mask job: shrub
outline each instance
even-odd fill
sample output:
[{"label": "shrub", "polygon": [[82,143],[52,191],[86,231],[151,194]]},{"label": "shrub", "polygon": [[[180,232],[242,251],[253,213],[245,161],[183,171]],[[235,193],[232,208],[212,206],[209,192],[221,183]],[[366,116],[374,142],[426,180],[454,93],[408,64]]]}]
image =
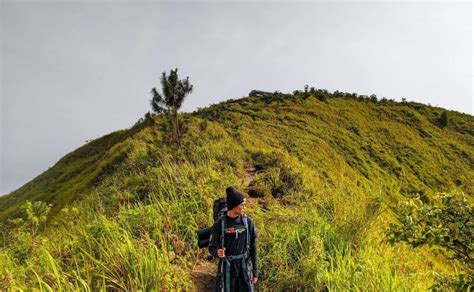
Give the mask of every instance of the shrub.
[{"label": "shrub", "polygon": [[473,205],[469,204],[463,193],[453,194],[442,193],[432,203],[424,204],[421,199],[417,197],[403,204],[398,210],[398,214],[399,224],[392,223],[389,230],[385,233],[392,244],[402,241],[415,248],[425,245],[431,246],[435,245],[447,251],[450,258],[459,260],[463,265],[469,275],[466,282],[465,277],[460,274],[458,278],[440,277],[435,285],[440,287],[449,286],[453,288],[462,286],[463,290],[474,285],[473,277],[474,267],[474,262],[471,257],[474,250],[474,243],[472,239],[472,235],[474,231],[474,224],[472,220],[474,213]]},{"label": "shrub", "polygon": [[439,118],[438,117],[437,123],[438,121],[438,126],[442,128],[446,127],[447,125],[448,127],[448,118],[447,111],[443,111]]},{"label": "shrub", "polygon": [[52,205],[48,205],[44,202],[40,201],[30,202],[32,201],[26,201],[21,208],[23,212],[23,218],[17,218],[9,221],[14,225],[18,231],[23,230],[30,234],[33,238],[37,233],[38,229],[42,223],[46,222],[49,213],[51,209]]}]

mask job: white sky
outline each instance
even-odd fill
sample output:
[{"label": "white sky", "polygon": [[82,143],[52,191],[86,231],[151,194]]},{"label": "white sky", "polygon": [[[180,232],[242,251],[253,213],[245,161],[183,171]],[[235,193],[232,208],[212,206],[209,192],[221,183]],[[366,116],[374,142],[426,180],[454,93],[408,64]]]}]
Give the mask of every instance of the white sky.
[{"label": "white sky", "polygon": [[195,89],[182,106],[188,112],[226,99],[244,97],[251,89],[290,92],[305,85],[369,95],[373,93],[398,100],[404,98],[473,114],[472,87],[472,2],[439,3],[417,2],[340,2],[336,3],[312,2],[303,3],[263,2],[185,2],[69,1],[33,2],[0,0],[1,37],[0,80],[0,195],[16,189],[51,166],[66,154],[83,145],[85,141],[132,125],[149,110],[150,88],[158,86],[160,73],[177,67],[182,78],[188,76]]}]

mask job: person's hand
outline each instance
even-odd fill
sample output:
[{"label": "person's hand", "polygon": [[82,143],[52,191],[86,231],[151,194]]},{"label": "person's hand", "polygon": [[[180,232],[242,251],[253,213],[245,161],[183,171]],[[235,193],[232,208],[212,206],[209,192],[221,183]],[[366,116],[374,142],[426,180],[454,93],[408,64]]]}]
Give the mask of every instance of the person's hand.
[{"label": "person's hand", "polygon": [[225,248],[221,249],[218,249],[217,252],[217,256],[220,258],[225,258]]},{"label": "person's hand", "polygon": [[253,277],[252,282],[253,286],[254,285],[257,283],[258,279],[257,277]]}]

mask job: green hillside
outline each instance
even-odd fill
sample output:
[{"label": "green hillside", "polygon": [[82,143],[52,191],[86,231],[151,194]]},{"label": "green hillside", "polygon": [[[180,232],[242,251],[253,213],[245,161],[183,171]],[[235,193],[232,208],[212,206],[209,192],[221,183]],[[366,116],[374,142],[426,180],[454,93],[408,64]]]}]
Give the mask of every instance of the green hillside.
[{"label": "green hillside", "polygon": [[[277,93],[226,101],[182,116],[185,127],[180,149],[167,143],[166,121],[160,116],[142,119],[130,129],[118,131],[95,140],[67,155],[38,177],[12,193],[0,198],[0,219],[4,241],[0,250],[0,288],[83,289],[101,290],[107,287],[122,290],[150,289],[199,288],[195,271],[206,261],[207,251],[198,249],[194,231],[212,224],[212,204],[214,199],[222,197],[227,186],[234,185],[252,197],[247,212],[255,221],[260,234],[258,246],[261,274],[258,289],[275,289],[386,290],[427,289],[433,282],[433,273],[454,274],[458,268],[456,261],[447,261],[439,249],[424,247],[415,250],[404,244],[392,246],[386,242],[384,232],[395,219],[394,210],[400,202],[417,196],[427,203],[439,192],[464,192],[471,202],[474,186],[474,116],[411,102],[399,102],[317,90],[310,93],[296,92],[291,95]],[[29,222],[23,207],[26,200],[47,202],[51,209],[42,224]],[[9,219],[24,217],[24,223]],[[257,170],[249,180],[249,169]],[[446,111],[447,121],[440,119]],[[32,233],[32,226],[40,229]]]}]

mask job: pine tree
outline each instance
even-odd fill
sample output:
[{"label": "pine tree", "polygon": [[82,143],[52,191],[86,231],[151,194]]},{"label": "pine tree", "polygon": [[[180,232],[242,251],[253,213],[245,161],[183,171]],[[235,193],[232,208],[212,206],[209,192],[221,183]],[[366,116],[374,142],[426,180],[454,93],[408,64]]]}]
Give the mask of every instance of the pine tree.
[{"label": "pine tree", "polygon": [[180,135],[179,117],[178,112],[181,107],[184,100],[187,95],[192,92],[194,86],[189,83],[189,76],[182,80],[179,80],[178,75],[178,68],[171,70],[168,77],[165,72],[163,72],[160,80],[162,88],[162,95],[154,88],[152,88],[151,92],[153,96],[150,102],[153,111],[158,114],[165,114],[168,118],[171,134],[174,138],[177,146],[180,146]]}]

